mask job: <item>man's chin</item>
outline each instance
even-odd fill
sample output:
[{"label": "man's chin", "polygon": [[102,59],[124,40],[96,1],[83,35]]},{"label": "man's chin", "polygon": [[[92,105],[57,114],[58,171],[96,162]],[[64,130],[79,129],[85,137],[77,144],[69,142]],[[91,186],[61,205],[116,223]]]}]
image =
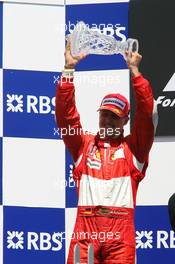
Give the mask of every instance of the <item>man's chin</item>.
[{"label": "man's chin", "polygon": [[118,136],[118,134],[116,135],[107,135],[107,138],[112,140],[116,139],[120,137],[120,133]]},{"label": "man's chin", "polygon": [[120,134],[115,135],[117,134],[111,135],[106,134],[104,135],[100,135],[100,138],[106,140],[114,140],[119,138],[120,136]]}]

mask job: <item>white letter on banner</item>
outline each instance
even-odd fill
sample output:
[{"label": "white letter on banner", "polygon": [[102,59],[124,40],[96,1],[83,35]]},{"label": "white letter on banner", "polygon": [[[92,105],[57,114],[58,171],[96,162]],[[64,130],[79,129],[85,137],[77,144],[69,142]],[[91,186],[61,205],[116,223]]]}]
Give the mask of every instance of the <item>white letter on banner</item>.
[{"label": "white letter on banner", "polygon": [[51,111],[50,102],[50,98],[46,96],[41,96],[39,97],[40,99],[39,110],[41,111],[38,111],[42,114],[47,114]]},{"label": "white letter on banner", "polygon": [[163,99],[166,97],[164,96],[159,96],[156,101],[157,104],[161,104]]},{"label": "white letter on banner", "polygon": [[175,248],[175,235],[174,231],[171,230],[170,233],[170,248]]},{"label": "white letter on banner", "polygon": [[56,247],[52,247],[53,252],[54,251],[58,251],[62,249],[62,244],[60,240],[59,241],[59,236],[61,240],[62,238],[62,234],[58,232],[59,233],[54,233],[52,236],[52,241],[58,246]]},{"label": "white letter on banner", "polygon": [[103,34],[110,36],[114,36],[114,29],[111,27],[104,27],[103,30]]},{"label": "white letter on banner", "polygon": [[38,105],[38,100],[36,96],[28,95],[27,98],[27,113],[31,113],[32,109],[34,113],[38,113],[38,111],[36,107],[37,103]]},{"label": "white letter on banner", "polygon": [[[52,105],[54,106],[54,109],[55,109],[55,97],[53,97],[51,103],[52,101]],[[53,111],[52,109],[51,114],[55,114],[55,110],[54,110]]]},{"label": "white letter on banner", "polygon": [[51,249],[51,245],[50,241],[51,239],[51,235],[48,233],[40,233],[40,250],[47,250]]},{"label": "white letter on banner", "polygon": [[161,248],[161,243],[164,247],[165,248],[169,248],[169,247],[166,241],[168,238],[168,233],[165,231],[158,231],[157,234],[157,248]]},{"label": "white letter on banner", "polygon": [[28,232],[28,242],[27,249],[30,250],[32,249],[32,245],[35,250],[39,250],[39,249],[36,242],[38,241],[38,237],[39,238],[37,233],[33,232]]},{"label": "white letter on banner", "polygon": [[121,33],[121,31],[125,31],[127,29],[124,27],[117,27],[116,30],[116,35],[121,38],[121,42],[127,41],[126,40],[126,36],[125,35]]}]

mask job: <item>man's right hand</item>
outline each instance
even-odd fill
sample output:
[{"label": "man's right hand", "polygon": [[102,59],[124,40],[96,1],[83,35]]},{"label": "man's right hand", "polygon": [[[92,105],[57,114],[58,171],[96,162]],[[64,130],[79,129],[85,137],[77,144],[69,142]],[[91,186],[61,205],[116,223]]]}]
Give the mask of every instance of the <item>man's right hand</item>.
[{"label": "man's right hand", "polygon": [[67,42],[65,53],[64,56],[65,54],[65,69],[74,69],[77,63],[80,63],[78,62],[83,59],[88,55],[81,53],[83,54],[78,55],[80,56],[73,57],[71,53],[71,44],[69,39]]}]

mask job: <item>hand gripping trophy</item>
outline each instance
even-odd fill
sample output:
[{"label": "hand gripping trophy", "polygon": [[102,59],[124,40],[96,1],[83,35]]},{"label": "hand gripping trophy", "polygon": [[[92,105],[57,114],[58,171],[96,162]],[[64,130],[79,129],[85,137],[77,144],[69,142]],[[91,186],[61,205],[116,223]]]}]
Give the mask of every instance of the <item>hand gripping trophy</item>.
[{"label": "hand gripping trophy", "polygon": [[138,52],[139,44],[138,45],[138,40],[130,38],[127,39],[127,41],[123,42],[118,41],[113,37],[105,35],[91,29],[89,29],[83,21],[81,21],[76,24],[74,31],[71,34],[67,35],[67,39],[69,39],[71,43],[71,52],[74,58],[75,57],[77,56],[81,53],[88,54],[109,55],[118,54],[122,54],[125,59],[125,53],[126,51],[130,52],[134,52],[134,51]]}]

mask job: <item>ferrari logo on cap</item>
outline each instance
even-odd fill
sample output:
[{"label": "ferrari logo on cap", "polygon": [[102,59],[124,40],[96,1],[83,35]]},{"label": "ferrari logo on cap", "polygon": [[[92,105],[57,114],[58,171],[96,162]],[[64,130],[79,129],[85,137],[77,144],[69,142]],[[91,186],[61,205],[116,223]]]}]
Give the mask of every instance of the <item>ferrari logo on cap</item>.
[{"label": "ferrari logo on cap", "polygon": [[118,109],[117,109],[112,110],[116,112],[116,114],[121,114],[122,112],[122,111]]}]

